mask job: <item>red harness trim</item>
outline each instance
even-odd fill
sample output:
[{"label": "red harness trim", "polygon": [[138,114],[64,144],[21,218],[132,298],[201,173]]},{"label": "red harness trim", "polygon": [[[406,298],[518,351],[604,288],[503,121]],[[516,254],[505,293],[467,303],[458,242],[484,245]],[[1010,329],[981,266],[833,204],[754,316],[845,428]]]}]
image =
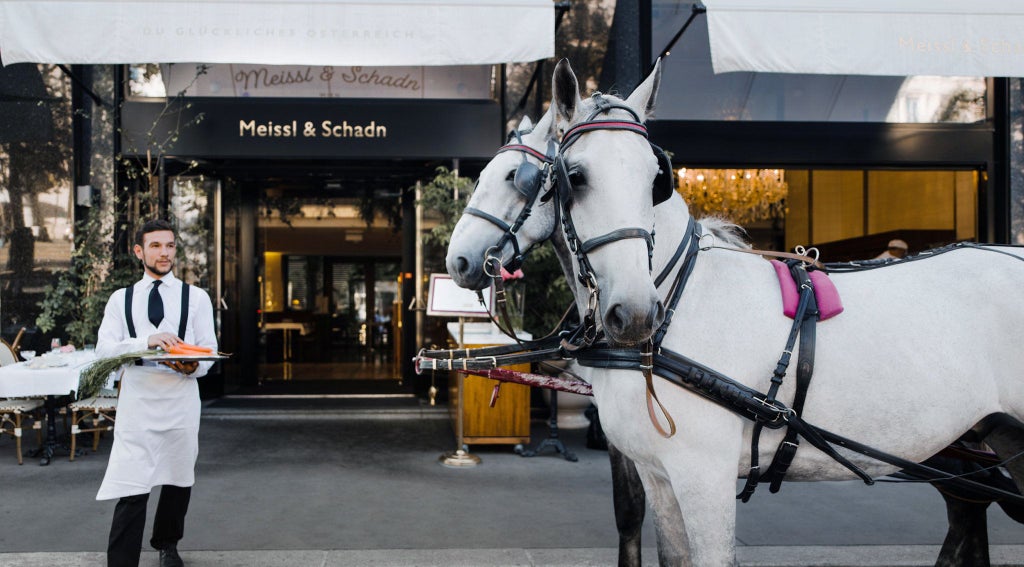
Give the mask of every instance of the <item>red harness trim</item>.
[{"label": "red harness trim", "polygon": [[509,144],[498,149],[496,153],[500,153],[508,151],[520,151],[531,155],[545,163],[552,163],[554,159],[528,146],[519,144]]}]

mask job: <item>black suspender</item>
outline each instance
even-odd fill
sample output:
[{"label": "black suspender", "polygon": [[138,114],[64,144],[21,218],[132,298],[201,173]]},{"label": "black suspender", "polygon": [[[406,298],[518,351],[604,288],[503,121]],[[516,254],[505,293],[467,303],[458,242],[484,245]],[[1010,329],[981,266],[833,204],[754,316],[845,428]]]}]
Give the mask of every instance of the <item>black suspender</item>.
[{"label": "black suspender", "polygon": [[133,292],[134,284],[125,288],[125,320],[127,324],[130,338],[137,338],[137,336],[133,320],[132,310]]},{"label": "black suspender", "polygon": [[189,295],[189,285],[183,282],[182,281],[181,300],[181,313],[178,332],[178,337],[183,341],[185,336],[188,317]]},{"label": "black suspender", "polygon": [[[181,312],[178,333],[178,337],[184,341],[188,318],[189,296],[189,290],[190,286],[186,283],[182,282],[181,301]],[[134,285],[125,288],[125,316],[130,338],[137,338],[137,335],[133,320],[132,310],[133,292]]]}]

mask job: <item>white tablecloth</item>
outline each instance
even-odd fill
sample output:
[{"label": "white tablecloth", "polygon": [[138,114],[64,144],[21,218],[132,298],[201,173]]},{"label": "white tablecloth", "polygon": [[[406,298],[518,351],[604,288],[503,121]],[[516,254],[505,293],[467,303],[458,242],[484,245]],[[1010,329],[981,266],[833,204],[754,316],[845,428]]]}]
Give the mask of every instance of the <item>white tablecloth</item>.
[{"label": "white tablecloth", "polygon": [[69,362],[66,366],[39,368],[28,368],[28,361],[0,367],[0,397],[26,397],[52,395],[66,395],[77,390],[80,372],[90,363],[96,360],[95,352],[78,351],[62,355]]}]

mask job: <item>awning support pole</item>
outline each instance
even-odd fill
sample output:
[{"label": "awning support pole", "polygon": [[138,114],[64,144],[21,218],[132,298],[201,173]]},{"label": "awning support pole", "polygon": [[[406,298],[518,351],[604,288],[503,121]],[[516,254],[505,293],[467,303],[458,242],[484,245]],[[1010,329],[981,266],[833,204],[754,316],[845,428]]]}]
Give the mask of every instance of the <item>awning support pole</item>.
[{"label": "awning support pole", "polygon": [[[659,59],[662,59],[668,56],[671,50],[685,32],[695,18],[700,14],[706,13],[706,7],[699,1],[693,4],[691,14],[685,23],[666,46],[659,54]],[[652,66],[648,73],[653,69],[653,62]]]}]

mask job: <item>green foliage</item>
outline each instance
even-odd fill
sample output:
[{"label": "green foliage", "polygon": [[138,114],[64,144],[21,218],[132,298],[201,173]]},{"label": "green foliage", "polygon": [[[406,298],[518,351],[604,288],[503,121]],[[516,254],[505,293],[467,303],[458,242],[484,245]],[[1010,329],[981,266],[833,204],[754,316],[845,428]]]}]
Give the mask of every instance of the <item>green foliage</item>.
[{"label": "green foliage", "polygon": [[[124,175],[135,187],[103,192],[111,197],[105,207],[95,202],[86,216],[75,223],[75,244],[69,269],[59,274],[55,284],[44,288],[44,299],[37,304],[41,310],[35,319],[37,325],[44,334],[57,330],[72,343],[80,346],[95,342],[109,296],[117,289],[131,285],[141,277],[140,264],[132,253],[131,237],[139,224],[157,212],[157,199],[154,184],[161,158],[170,151],[182,131],[201,122],[204,118],[201,113],[189,120],[176,122],[164,137],[158,139],[157,132],[164,132],[158,126],[164,120],[178,120],[182,110],[190,108],[192,103],[185,101],[183,90],[167,100],[145,136],[145,151],[133,147],[129,153],[145,154],[145,159],[139,160],[121,155],[114,156]],[[202,238],[210,227],[199,225],[185,231],[186,244]],[[113,243],[117,234],[130,235],[119,250]],[[177,261],[188,263],[184,246],[179,246]],[[198,65],[194,80],[207,72],[207,65]]]},{"label": "green foliage", "polygon": [[117,289],[134,283],[140,276],[138,262],[114,262],[112,256],[113,249],[111,235],[112,227],[106,227],[101,207],[93,207],[85,218],[76,223],[76,234],[78,238],[69,270],[60,273],[55,284],[44,289],[44,299],[38,303],[40,311],[35,322],[42,332],[48,333],[63,326],[62,333],[72,343],[79,346],[95,342],[98,329],[102,320],[106,303],[111,293]]},{"label": "green foliage", "polygon": [[94,362],[81,371],[79,378],[79,386],[76,391],[79,401],[99,394],[112,372],[116,371],[126,364],[132,364],[144,356],[157,354],[161,351],[155,349],[124,354],[113,357],[100,359]]},{"label": "green foliage", "polygon": [[420,198],[418,202],[425,210],[434,212],[439,216],[440,222],[424,238],[425,242],[446,249],[455,226],[467,204],[473,185],[473,180],[459,175],[443,166],[436,168],[436,175],[432,180],[421,187]]},{"label": "green foliage", "polygon": [[521,281],[526,285],[526,297],[524,317],[524,329],[532,333],[535,338],[540,338],[554,329],[567,309],[573,304],[574,298],[562,271],[561,266],[550,243],[546,243],[542,246],[534,249],[528,256],[523,269],[524,277]]},{"label": "green foliage", "polygon": [[[552,330],[564,313],[572,304],[573,296],[562,273],[561,266],[550,243],[531,251],[523,268],[525,276],[522,280],[510,280],[505,284],[511,289],[522,288],[521,292],[525,295],[523,319],[523,328],[538,338]],[[425,243],[443,251],[449,244],[454,226],[462,215],[470,196],[473,180],[457,176],[445,167],[439,167],[433,180],[422,186],[419,204],[439,217],[440,223],[424,236]]]}]

